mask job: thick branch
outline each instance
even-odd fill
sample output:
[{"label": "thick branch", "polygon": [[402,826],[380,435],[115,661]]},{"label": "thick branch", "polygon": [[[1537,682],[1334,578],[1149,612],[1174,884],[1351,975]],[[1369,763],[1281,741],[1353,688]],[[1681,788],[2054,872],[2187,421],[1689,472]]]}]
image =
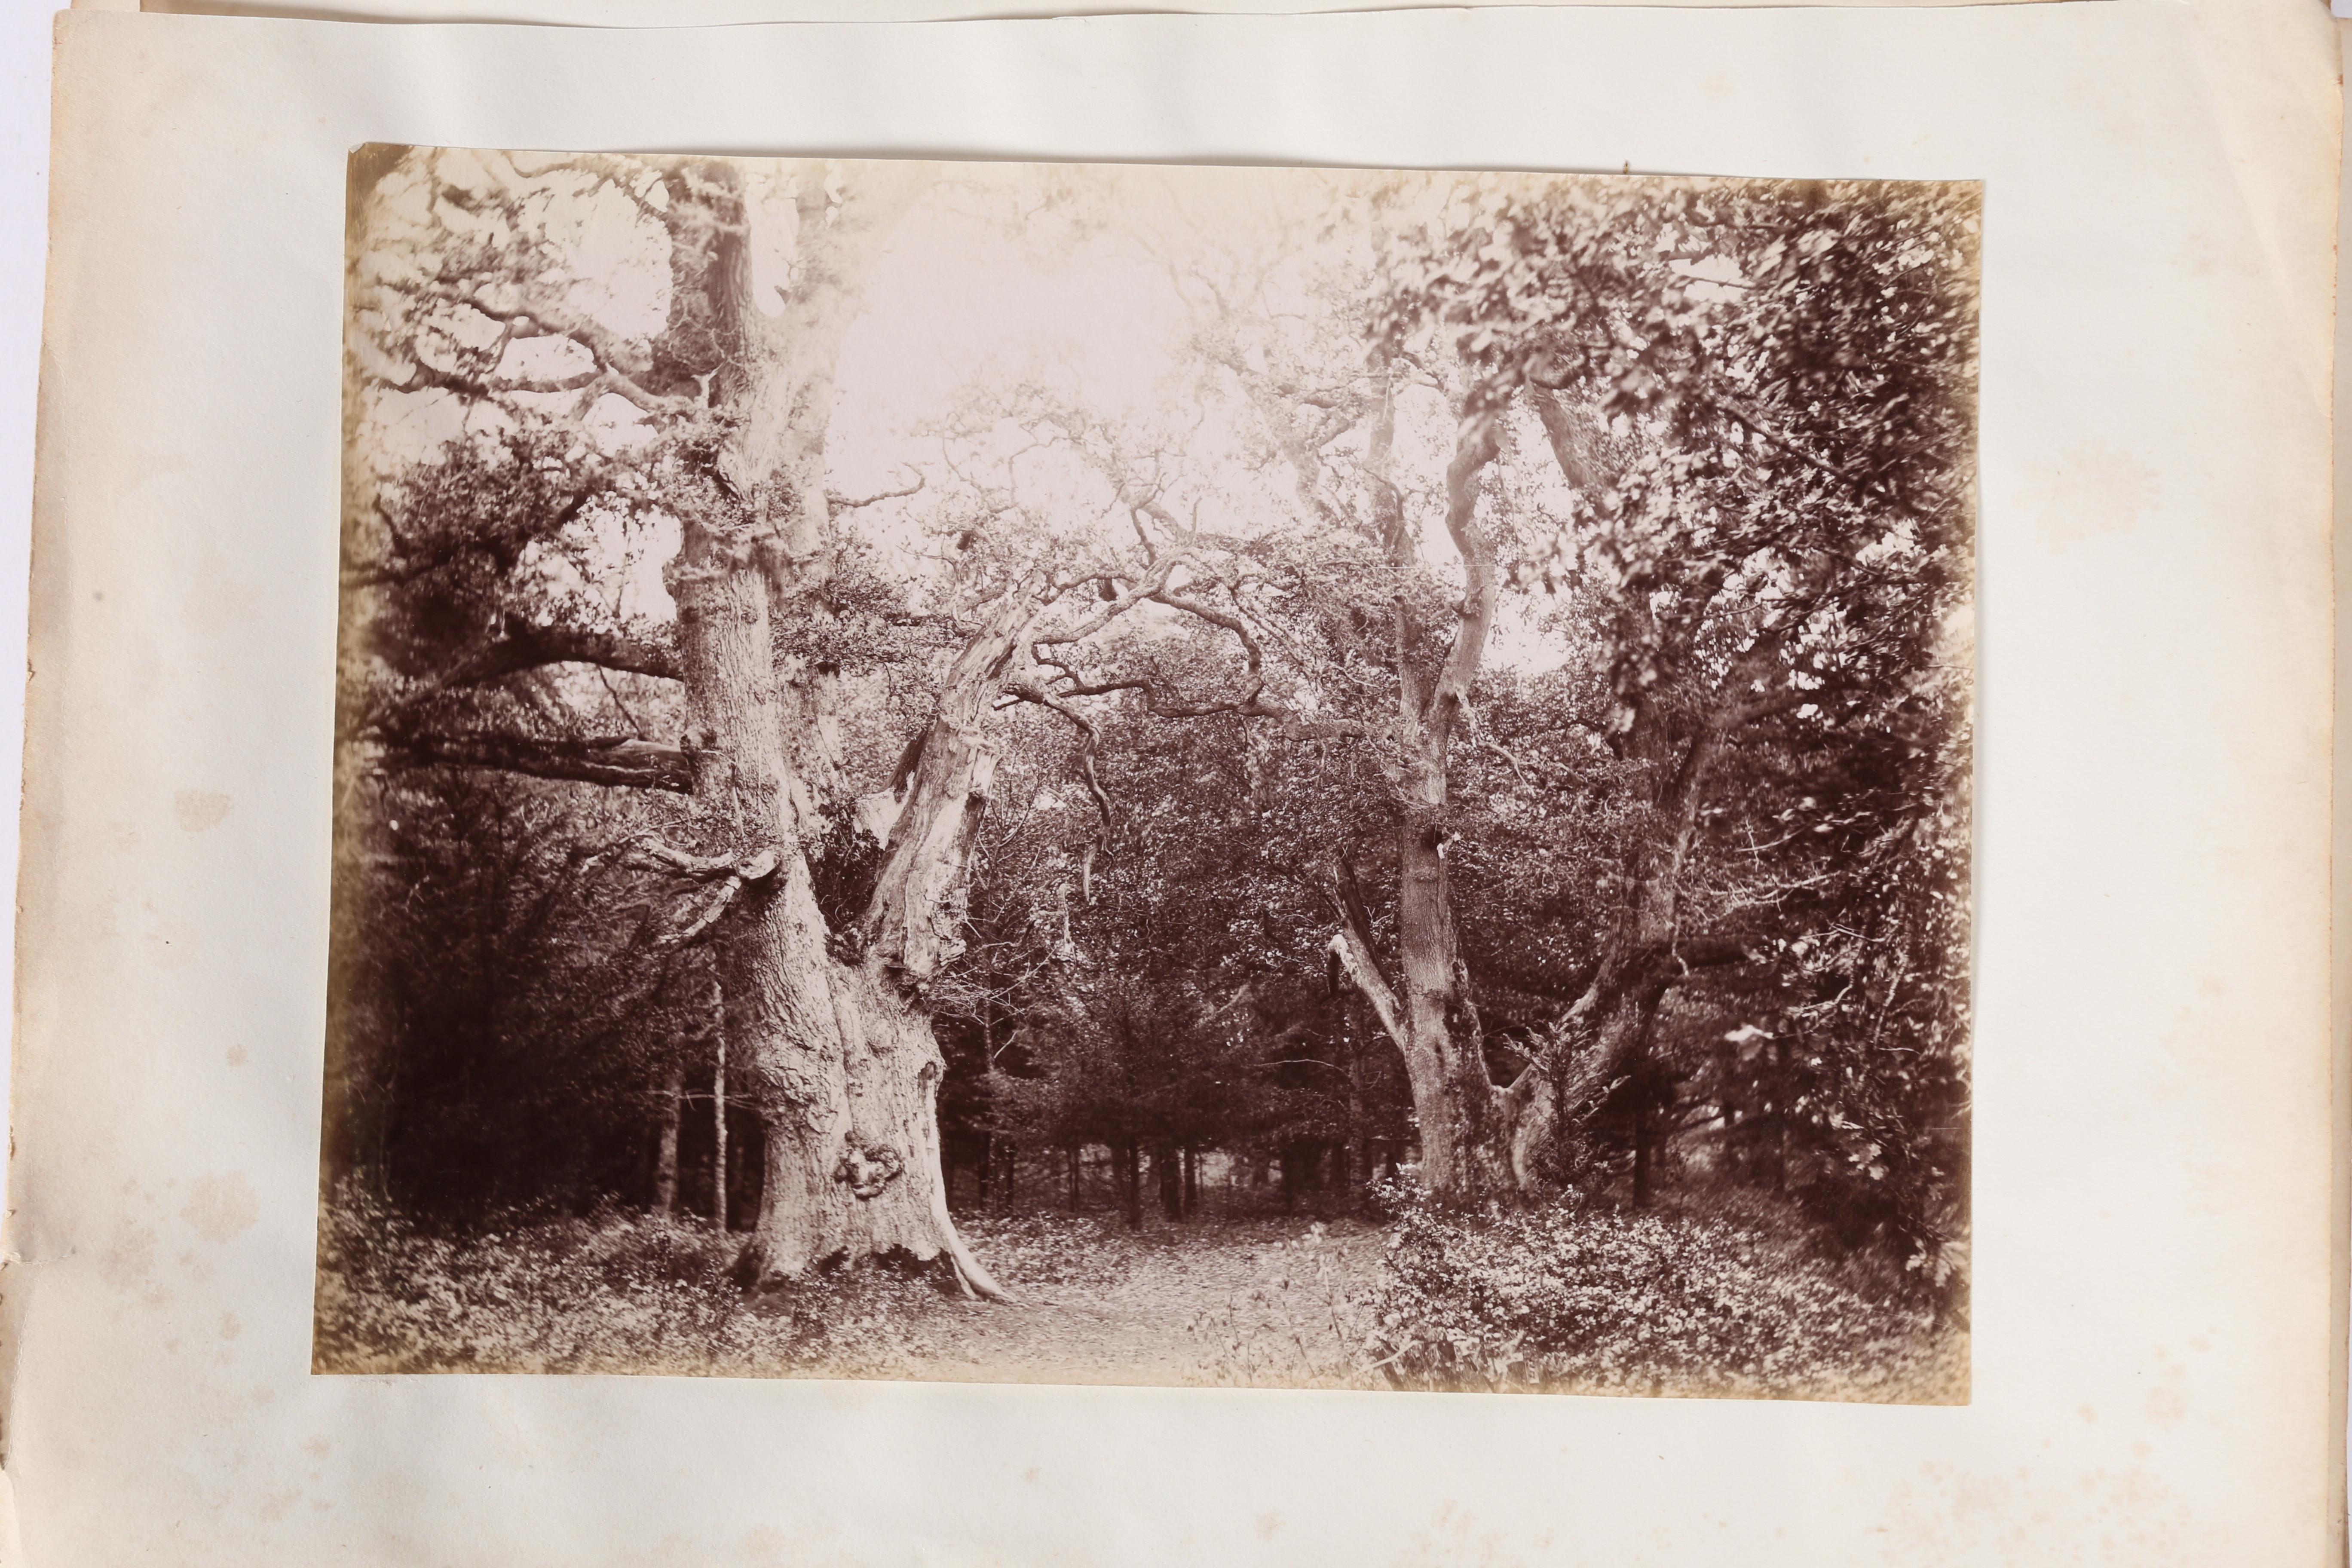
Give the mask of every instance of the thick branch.
[{"label": "thick branch", "polygon": [[674,647],[644,641],[615,632],[597,631],[559,625],[541,626],[509,622],[503,636],[469,655],[436,683],[439,688],[461,688],[483,684],[523,669],[562,663],[590,664],[607,669],[672,679],[680,678]]},{"label": "thick branch", "polygon": [[1443,736],[1454,715],[1465,704],[1481,662],[1491,628],[1498,590],[1493,542],[1477,521],[1476,510],[1483,472],[1499,453],[1498,420],[1494,411],[1478,411],[1466,419],[1448,469],[1445,524],[1465,565],[1465,587],[1454,637],[1428,699],[1424,720]]},{"label": "thick branch", "polygon": [[1320,889],[1338,918],[1338,926],[1326,947],[1372,1008],[1383,1029],[1402,1049],[1410,1044],[1399,997],[1381,971],[1370,943],[1367,915],[1350,872],[1342,865]]},{"label": "thick branch", "polygon": [[757,881],[773,874],[781,860],[773,846],[743,857],[700,857],[680,850],[647,834],[629,843],[627,858],[631,863],[698,882],[723,880]]},{"label": "thick branch", "polygon": [[1542,383],[1532,383],[1526,394],[1537,413],[1556,462],[1571,489],[1584,491],[1595,489],[1595,475],[1580,448],[1579,435],[1570,417],[1556,393]]},{"label": "thick branch", "polygon": [[678,748],[630,737],[550,740],[487,732],[453,735],[425,733],[400,735],[386,743],[414,763],[475,767],[557,780],[691,793],[694,782],[690,758]]}]

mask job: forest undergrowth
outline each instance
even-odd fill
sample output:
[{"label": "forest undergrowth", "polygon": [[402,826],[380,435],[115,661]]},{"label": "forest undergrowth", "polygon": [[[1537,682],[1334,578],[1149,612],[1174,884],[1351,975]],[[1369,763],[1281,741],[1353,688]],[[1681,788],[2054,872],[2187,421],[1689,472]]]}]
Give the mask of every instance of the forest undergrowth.
[{"label": "forest undergrowth", "polygon": [[1641,1212],[1575,1202],[1469,1217],[1393,1195],[1383,1218],[1264,1216],[1129,1230],[1110,1218],[1047,1212],[961,1217],[959,1227],[1018,1301],[1010,1307],[964,1300],[941,1263],[887,1262],[748,1290],[735,1275],[743,1239],[701,1223],[613,1210],[585,1217],[514,1216],[463,1234],[429,1232],[350,1186],[322,1219],[315,1367],[336,1373],[601,1373],[1827,1398],[1945,1403],[1966,1399],[1966,1328],[1906,1281],[1830,1261],[1789,1213],[1746,1202],[1732,1215]]}]

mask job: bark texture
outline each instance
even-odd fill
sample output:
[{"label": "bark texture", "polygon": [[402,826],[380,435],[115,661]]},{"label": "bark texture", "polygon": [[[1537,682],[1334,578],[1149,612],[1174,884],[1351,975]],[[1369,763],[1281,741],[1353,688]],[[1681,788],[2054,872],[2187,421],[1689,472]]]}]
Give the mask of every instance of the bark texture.
[{"label": "bark texture", "polygon": [[[1643,1058],[1667,991],[1697,963],[1738,959],[1738,952],[1696,953],[1679,931],[1683,879],[1709,784],[1737,728],[1786,700],[1751,696],[1775,649],[1761,640],[1696,719],[1633,694],[1622,753],[1641,764],[1646,810],[1622,869],[1628,895],[1586,989],[1572,1004],[1552,1045],[1507,1086],[1496,1084],[1486,1064],[1481,1025],[1459,946],[1444,848],[1450,798],[1450,749],[1491,634],[1498,585],[1494,545],[1478,515],[1483,475],[1499,453],[1501,405],[1474,404],[1464,413],[1447,476],[1444,522],[1463,563],[1464,588],[1451,637],[1440,647],[1401,595],[1394,604],[1393,655],[1399,699],[1386,768],[1400,805],[1396,846],[1400,879],[1394,980],[1382,968],[1350,869],[1336,868],[1329,893],[1339,921],[1329,951],[1402,1054],[1422,1141],[1423,1182],[1440,1194],[1464,1202],[1546,1191],[1570,1164],[1578,1131]],[[1393,413],[1385,400],[1374,414],[1367,445],[1371,529],[1400,574],[1414,566],[1414,551],[1387,471]],[[1598,467],[1575,417],[1542,385],[1527,387],[1562,475],[1579,490],[1595,484]],[[1627,596],[1633,616],[1650,614],[1638,584]]]},{"label": "bark texture", "polygon": [[922,997],[922,983],[953,949],[972,831],[994,763],[978,722],[1022,619],[1018,605],[992,620],[959,666],[910,778],[876,896],[853,942],[830,930],[814,899],[807,852],[833,785],[832,673],[815,660],[778,653],[780,619],[815,615],[838,548],[823,479],[824,438],[840,344],[859,304],[860,285],[919,185],[919,169],[857,167],[837,183],[803,179],[794,284],[772,319],[751,304],[740,176],[732,164],[680,163],[666,181],[673,249],[671,318],[651,372],[658,390],[707,387],[720,437],[683,519],[683,548],[665,574],[678,611],[677,655],[702,853],[733,860],[710,931],[735,1074],[766,1126],[765,1177],[751,1262],[759,1280],[888,1253],[950,1258],[967,1289],[1003,1294],[960,1239],[949,1216],[935,1100],[943,1062]]},{"label": "bark texture", "polygon": [[[1331,951],[1402,1051],[1420,1130],[1423,1180],[1434,1192],[1466,1201],[1502,1191],[1511,1181],[1508,1127],[1486,1063],[1482,1031],[1460,953],[1445,856],[1451,745],[1491,634],[1498,587],[1494,545],[1477,516],[1482,478],[1499,452],[1498,410],[1484,407],[1465,416],[1448,469],[1444,522],[1463,563],[1465,583],[1453,635],[1432,666],[1425,651],[1432,639],[1402,594],[1392,603],[1393,660],[1398,702],[1386,770],[1400,801],[1396,845],[1400,875],[1395,982],[1384,973],[1374,952],[1364,906],[1345,867],[1336,876],[1333,902],[1340,918]],[[1402,574],[1414,565],[1414,549],[1387,471],[1393,432],[1393,407],[1384,400],[1370,433],[1367,467],[1373,478],[1373,523],[1393,567]]]}]

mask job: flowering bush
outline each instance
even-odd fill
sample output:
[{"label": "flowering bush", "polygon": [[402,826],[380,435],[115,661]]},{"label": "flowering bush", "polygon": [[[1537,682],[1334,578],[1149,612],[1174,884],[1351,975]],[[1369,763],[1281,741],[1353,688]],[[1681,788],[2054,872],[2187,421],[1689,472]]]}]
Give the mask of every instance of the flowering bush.
[{"label": "flowering bush", "polygon": [[1958,1346],[1925,1310],[1864,1299],[1824,1265],[1760,1232],[1714,1221],[1616,1211],[1574,1202],[1481,1220],[1445,1213],[1424,1201],[1403,1199],[1400,1226],[1389,1243],[1389,1277],[1370,1304],[1374,1323],[1364,1347],[1368,1362],[1399,1387],[1775,1395],[1793,1393],[1882,1399],[1931,1397]]}]

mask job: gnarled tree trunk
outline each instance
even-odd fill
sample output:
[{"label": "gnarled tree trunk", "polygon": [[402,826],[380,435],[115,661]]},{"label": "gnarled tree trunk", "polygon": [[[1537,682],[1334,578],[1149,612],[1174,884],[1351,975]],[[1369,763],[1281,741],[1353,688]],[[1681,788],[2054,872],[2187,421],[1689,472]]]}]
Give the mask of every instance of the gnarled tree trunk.
[{"label": "gnarled tree trunk", "polygon": [[[1464,563],[1465,583],[1454,636],[1433,674],[1415,668],[1423,633],[1401,595],[1392,609],[1398,708],[1389,775],[1400,797],[1397,982],[1392,985],[1373,954],[1369,921],[1344,868],[1333,897],[1341,920],[1330,949],[1402,1051],[1419,1126],[1423,1184],[1456,1201],[1474,1201],[1510,1189],[1509,1129],[1486,1064],[1482,1031],[1459,950],[1444,850],[1451,742],[1484,656],[1498,592],[1494,547],[1476,518],[1482,476],[1498,453],[1498,409],[1480,408],[1466,416],[1448,472],[1445,522]],[[1367,468],[1375,476],[1376,521],[1392,563],[1401,572],[1413,565],[1413,549],[1386,474],[1393,412],[1383,404],[1370,433]]]},{"label": "gnarled tree trunk", "polygon": [[706,855],[732,862],[706,916],[723,997],[725,1036],[766,1130],[764,1181],[753,1247],[756,1277],[765,1280],[878,1255],[949,1256],[966,1287],[992,1297],[1003,1293],[961,1242],[949,1215],[935,1097],[944,1065],[923,997],[923,983],[956,948],[971,842],[995,761],[980,720],[1034,605],[1011,593],[960,664],[898,788],[904,799],[872,902],[855,933],[834,932],[818,907],[807,855],[830,784],[830,671],[778,649],[778,617],[811,614],[839,548],[824,485],[824,449],[837,356],[865,277],[919,187],[920,169],[860,168],[837,188],[803,181],[793,288],[773,320],[752,307],[740,178],[732,164],[679,165],[667,182],[673,241],[671,319],[656,362],[706,387],[725,434],[683,518],[683,548],[665,574],[678,612],[678,653],[698,827]]},{"label": "gnarled tree trunk", "polygon": [[[1498,452],[1498,405],[1466,411],[1447,477],[1445,523],[1464,563],[1465,583],[1454,635],[1433,672],[1423,677],[1413,659],[1423,635],[1402,599],[1394,610],[1399,706],[1390,777],[1400,797],[1397,981],[1391,984],[1373,952],[1368,918],[1344,866],[1333,882],[1332,901],[1340,917],[1330,950],[1402,1053],[1420,1131],[1423,1184],[1445,1197],[1465,1202],[1544,1191],[1559,1163],[1552,1155],[1643,1057],[1666,992],[1693,965],[1727,956],[1700,951],[1679,935],[1681,882],[1710,780],[1735,728],[1787,698],[1749,699],[1743,679],[1761,669],[1771,650],[1759,643],[1753,670],[1741,665],[1711,713],[1683,732],[1654,705],[1636,703],[1626,754],[1646,764],[1650,810],[1624,866],[1629,897],[1586,990],[1570,1008],[1558,1045],[1506,1087],[1494,1083],[1457,938],[1444,851],[1444,821],[1450,804],[1450,743],[1482,660],[1498,588],[1493,544],[1476,517],[1481,477]],[[1391,417],[1385,405],[1376,416],[1367,447],[1377,529],[1400,571],[1412,565],[1412,551],[1385,473]],[[1564,476],[1580,489],[1594,481],[1568,416],[1549,392],[1533,387],[1531,394]],[[1634,613],[1648,613],[1637,592]]]}]

